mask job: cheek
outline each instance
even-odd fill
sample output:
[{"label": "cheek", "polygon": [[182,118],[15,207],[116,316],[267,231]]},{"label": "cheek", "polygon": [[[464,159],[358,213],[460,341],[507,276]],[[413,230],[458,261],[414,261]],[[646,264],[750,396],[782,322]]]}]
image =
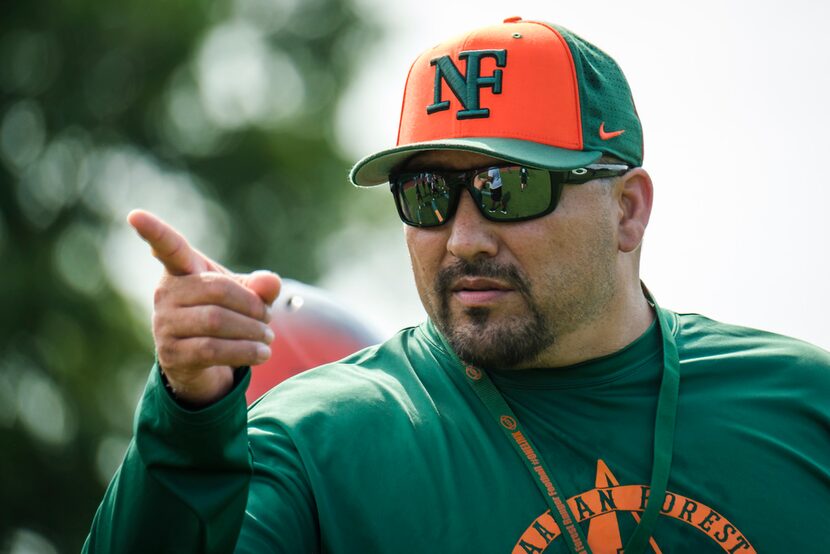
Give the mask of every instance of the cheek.
[{"label": "cheek", "polygon": [[412,266],[413,274],[419,294],[424,301],[424,294],[429,291],[446,253],[446,238],[443,233],[435,230],[425,230],[407,226],[405,230],[405,239]]},{"label": "cheek", "polygon": [[555,216],[530,221],[522,225],[521,231],[506,236],[505,240],[509,249],[539,295],[547,296],[555,292],[561,294],[564,289],[578,286],[591,276],[602,263],[613,255],[609,226],[598,213],[583,209],[569,209],[565,208],[560,211],[558,207]]},{"label": "cheek", "polygon": [[575,239],[579,233],[568,220],[563,221],[559,218],[543,218],[516,224],[509,232],[504,234],[503,240],[505,253],[512,257],[520,267],[529,273],[533,272],[544,278],[540,273],[543,268],[554,267],[564,262],[576,248]]}]

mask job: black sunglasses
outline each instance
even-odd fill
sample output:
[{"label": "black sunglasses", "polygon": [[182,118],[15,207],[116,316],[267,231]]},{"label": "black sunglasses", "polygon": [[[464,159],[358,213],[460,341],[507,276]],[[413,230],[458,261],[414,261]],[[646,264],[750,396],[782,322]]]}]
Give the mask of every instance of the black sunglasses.
[{"label": "black sunglasses", "polygon": [[394,173],[390,176],[390,186],[400,218],[406,224],[418,227],[435,227],[446,223],[456,212],[463,189],[467,189],[483,217],[491,221],[504,222],[516,222],[537,218],[553,212],[558,204],[563,186],[582,184],[595,179],[621,176],[631,168],[623,164],[594,164],[567,171],[553,171],[517,165],[494,166],[462,171],[429,171]]}]

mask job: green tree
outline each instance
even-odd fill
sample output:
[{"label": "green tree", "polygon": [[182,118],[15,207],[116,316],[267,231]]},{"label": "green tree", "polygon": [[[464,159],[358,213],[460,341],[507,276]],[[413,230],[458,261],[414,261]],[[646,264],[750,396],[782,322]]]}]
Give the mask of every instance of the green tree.
[{"label": "green tree", "polygon": [[283,275],[311,282],[319,275],[317,260],[307,252],[341,223],[341,196],[350,190],[344,183],[349,164],[335,153],[330,125],[334,108],[362,49],[377,36],[374,26],[359,19],[348,0],[193,0],[104,2],[104,0],[5,2],[0,27],[0,410],[0,552],[14,543],[44,537],[61,553],[79,550],[110,473],[122,454],[131,433],[130,416],[152,359],[152,344],[146,318],[124,292],[141,274],[123,275],[131,256],[125,249],[125,212],[138,206],[172,214],[196,244],[234,269],[277,268]]}]

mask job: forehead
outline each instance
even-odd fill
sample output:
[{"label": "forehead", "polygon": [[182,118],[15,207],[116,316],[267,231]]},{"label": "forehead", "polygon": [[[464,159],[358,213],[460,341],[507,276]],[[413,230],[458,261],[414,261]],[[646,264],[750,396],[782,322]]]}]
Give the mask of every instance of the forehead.
[{"label": "forehead", "polygon": [[431,150],[416,154],[407,160],[399,169],[408,170],[439,169],[460,170],[480,168],[490,165],[497,165],[505,162],[496,158],[477,153],[455,150]]}]

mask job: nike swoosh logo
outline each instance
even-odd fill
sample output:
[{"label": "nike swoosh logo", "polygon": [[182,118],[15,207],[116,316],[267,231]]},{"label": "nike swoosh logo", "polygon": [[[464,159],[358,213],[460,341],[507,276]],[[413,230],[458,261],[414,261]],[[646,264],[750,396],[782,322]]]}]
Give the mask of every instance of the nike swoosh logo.
[{"label": "nike swoosh logo", "polygon": [[602,122],[599,129],[599,135],[602,140],[608,140],[623,134],[625,130],[621,130],[606,132],[604,126],[604,122]]}]

